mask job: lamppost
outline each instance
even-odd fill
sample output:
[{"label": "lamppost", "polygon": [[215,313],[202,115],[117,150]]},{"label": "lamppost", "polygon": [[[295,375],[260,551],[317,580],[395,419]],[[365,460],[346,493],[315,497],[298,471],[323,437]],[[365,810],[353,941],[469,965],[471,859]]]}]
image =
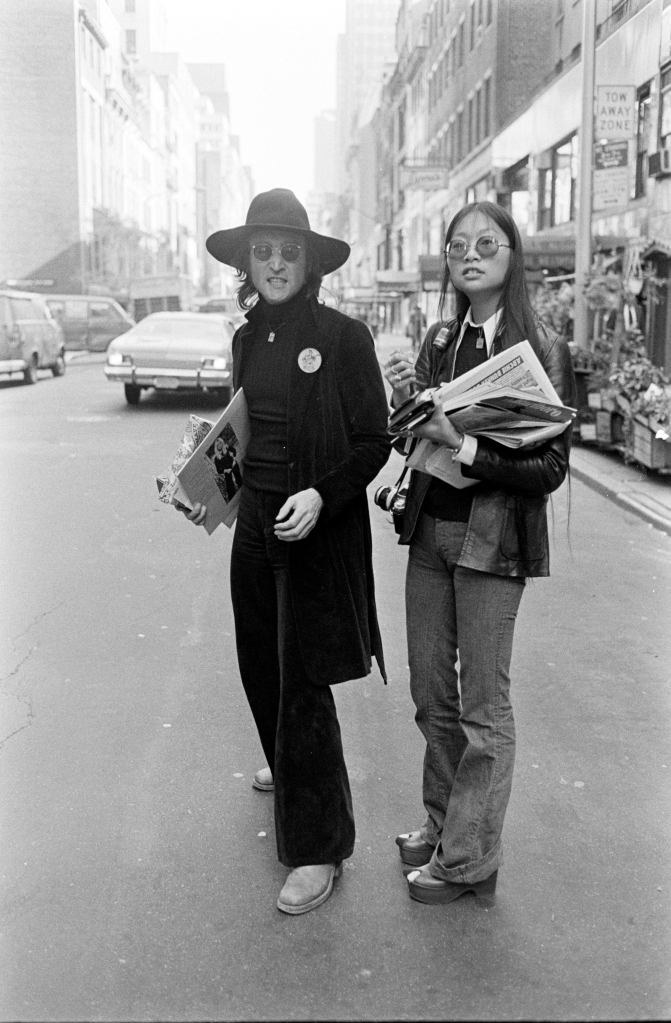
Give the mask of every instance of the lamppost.
[{"label": "lamppost", "polygon": [[578,213],[576,227],[575,287],[574,304],[574,333],[573,338],[579,349],[589,350],[589,310],[584,293],[592,263],[592,177],[594,134],[595,39],[596,15],[596,0],[583,0],[582,65],[582,113],[579,143],[579,157],[580,161]]}]

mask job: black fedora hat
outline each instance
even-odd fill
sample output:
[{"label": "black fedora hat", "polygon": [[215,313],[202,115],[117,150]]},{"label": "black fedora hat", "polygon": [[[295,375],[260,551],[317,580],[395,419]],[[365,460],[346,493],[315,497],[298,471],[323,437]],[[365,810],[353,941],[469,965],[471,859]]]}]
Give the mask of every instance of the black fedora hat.
[{"label": "black fedora hat", "polygon": [[287,229],[300,232],[310,237],[319,254],[322,271],[326,274],[334,271],[345,263],[350,253],[350,246],[342,240],[319,234],[311,230],[306,210],[291,190],[278,188],[258,194],[251,202],[244,226],[216,231],[206,239],[207,251],[219,261],[239,269],[240,249],[254,230],[261,229]]}]

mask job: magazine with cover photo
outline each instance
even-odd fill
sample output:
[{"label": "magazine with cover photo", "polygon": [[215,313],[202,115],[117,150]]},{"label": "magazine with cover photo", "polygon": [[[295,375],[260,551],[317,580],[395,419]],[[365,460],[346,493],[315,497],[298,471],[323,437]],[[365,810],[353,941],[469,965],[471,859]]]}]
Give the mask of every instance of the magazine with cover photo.
[{"label": "magazine with cover photo", "polygon": [[198,502],[207,508],[204,526],[209,535],[222,523],[230,528],[236,520],[243,475],[243,462],[250,435],[248,411],[243,391],[239,389],[216,423],[212,424],[192,416],[169,473],[157,480],[160,500],[190,508]]}]

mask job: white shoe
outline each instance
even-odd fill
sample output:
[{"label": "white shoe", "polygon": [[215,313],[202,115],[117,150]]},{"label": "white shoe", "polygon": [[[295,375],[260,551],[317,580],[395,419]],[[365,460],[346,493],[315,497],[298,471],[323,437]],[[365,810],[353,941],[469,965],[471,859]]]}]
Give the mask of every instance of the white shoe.
[{"label": "white shoe", "polygon": [[272,772],[269,767],[262,767],[254,776],[252,786],[258,790],[267,792],[274,791],[274,782]]}]

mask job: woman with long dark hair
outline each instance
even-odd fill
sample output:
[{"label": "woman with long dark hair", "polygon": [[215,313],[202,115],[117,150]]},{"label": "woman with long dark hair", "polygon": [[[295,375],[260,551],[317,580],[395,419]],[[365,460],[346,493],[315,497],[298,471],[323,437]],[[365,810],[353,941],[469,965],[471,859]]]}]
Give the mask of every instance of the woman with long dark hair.
[{"label": "woman with long dark hair", "polygon": [[[466,892],[493,894],[502,857],[501,833],[512,784],[515,738],[509,676],[514,626],[526,577],[549,575],[546,498],[563,483],[568,467],[572,428],[536,448],[508,449],[488,439],[460,434],[438,406],[431,419],[412,433],[448,447],[461,472],[456,487],[424,473],[412,472],[400,543],[410,545],[406,585],[406,608],[411,690],[416,707],[416,721],[426,741],[423,772],[423,798],[427,818],[420,828],[395,839],[407,871],[410,896],[424,903],[448,903]],[[564,405],[575,405],[575,381],[567,341],[540,323],[531,308],[525,282],[522,242],[517,227],[506,211],[490,201],[466,204],[451,221],[445,238],[445,265],[440,304],[441,317],[450,284],[456,295],[456,317],[430,326],[416,362],[396,352],[384,367],[396,408],[415,390],[447,382],[524,339],[528,339]]]}]

